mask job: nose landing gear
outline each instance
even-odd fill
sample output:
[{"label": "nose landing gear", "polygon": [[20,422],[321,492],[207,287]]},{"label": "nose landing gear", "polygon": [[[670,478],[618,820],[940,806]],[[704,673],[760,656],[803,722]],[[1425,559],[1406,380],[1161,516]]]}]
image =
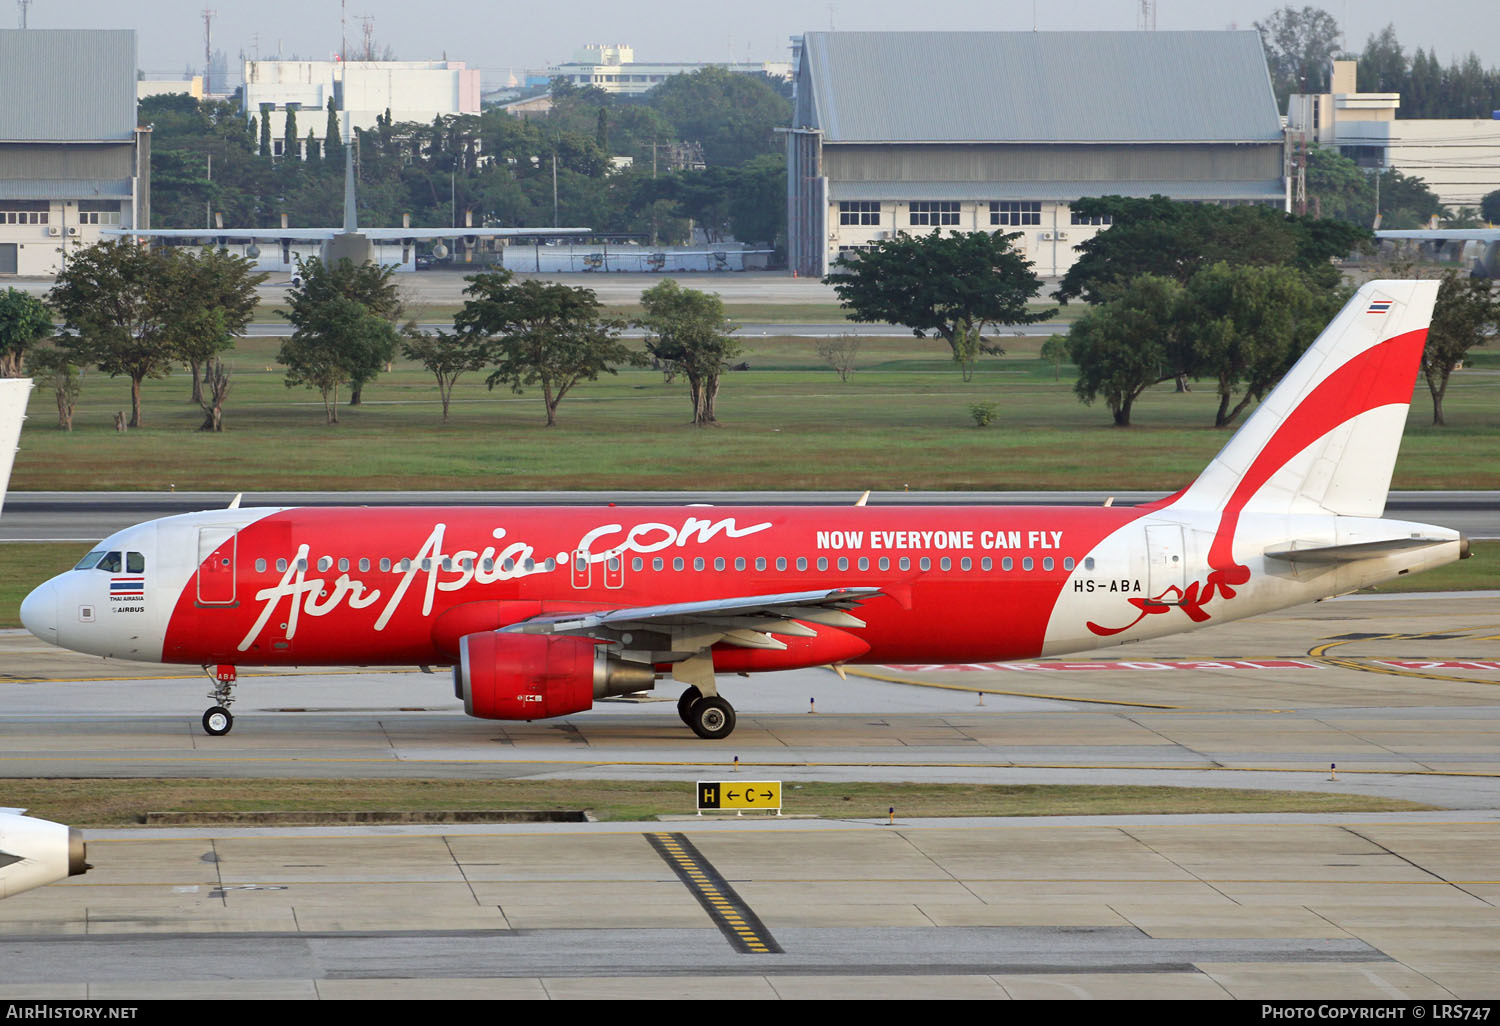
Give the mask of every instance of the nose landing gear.
[{"label": "nose landing gear", "polygon": [[[212,736],[221,736],[227,734],[233,727],[233,717],[228,708],[234,700],[231,692],[232,686],[238,677],[235,666],[222,664],[217,666],[212,676],[215,686],[208,696],[215,704],[203,714],[202,723],[205,732]],[[206,664],[203,668],[206,672],[210,669]]]}]

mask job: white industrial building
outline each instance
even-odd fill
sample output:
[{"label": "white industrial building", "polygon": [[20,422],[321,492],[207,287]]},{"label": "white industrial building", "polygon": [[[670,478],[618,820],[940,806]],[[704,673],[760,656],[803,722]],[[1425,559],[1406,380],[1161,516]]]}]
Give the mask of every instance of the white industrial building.
[{"label": "white industrial building", "polygon": [[703,62],[637,61],[633,47],[621,44],[594,44],[577,51],[572,60],[548,66],[543,74],[528,73],[527,84],[546,84],[554,78],[562,78],[580,88],[591,86],[611,94],[640,94],[652,89],[673,75],[691,73],[712,66],[738,73],[762,74],[783,79],[791,78],[792,65],[785,61],[725,61]]},{"label": "white industrial building", "polygon": [[1282,130],[1258,33],[1238,32],[811,32],[795,41],[794,120],[788,132],[788,262],[795,274],[822,276],[841,254],[865,248],[897,232],[919,234],[936,230],[1021,232],[1020,247],[1040,275],[1063,275],[1076,259],[1075,246],[1107,226],[1072,212],[1074,200],[1110,194],[1287,207]]},{"label": "white industrial building", "polygon": [[1290,145],[1311,144],[1337,149],[1362,167],[1398,170],[1404,175],[1421,179],[1445,206],[1456,212],[1462,207],[1477,208],[1485,195],[1500,189],[1500,119],[1399,119],[1400,93],[1359,93],[1356,88],[1357,61],[1334,61],[1328,94],[1293,94],[1288,102],[1287,129]]},{"label": "white industrial building", "polygon": [[26,30],[0,30],[0,281],[6,276],[52,276],[58,273],[72,252],[100,241],[103,227],[148,227],[150,202],[149,131],[138,128],[136,112],[137,48],[133,30]]},{"label": "white industrial building", "polygon": [[243,112],[247,118],[268,118],[274,156],[281,156],[288,112],[295,112],[299,149],[305,149],[309,132],[321,147],[326,132],[328,103],[347,113],[348,125],[340,116],[340,130],[374,128],[378,118],[389,113],[393,121],[430,124],[436,117],[479,114],[481,106],[480,72],[459,61],[316,61],[246,60],[244,64]]}]

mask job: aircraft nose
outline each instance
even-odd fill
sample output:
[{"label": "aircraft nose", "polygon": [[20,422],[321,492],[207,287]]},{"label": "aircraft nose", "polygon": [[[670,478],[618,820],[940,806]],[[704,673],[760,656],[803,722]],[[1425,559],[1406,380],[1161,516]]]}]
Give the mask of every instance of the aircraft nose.
[{"label": "aircraft nose", "polygon": [[58,602],[56,581],[48,581],[31,591],[22,602],[20,608],[20,618],[24,627],[37,638],[54,645],[58,644],[58,621],[57,612]]}]

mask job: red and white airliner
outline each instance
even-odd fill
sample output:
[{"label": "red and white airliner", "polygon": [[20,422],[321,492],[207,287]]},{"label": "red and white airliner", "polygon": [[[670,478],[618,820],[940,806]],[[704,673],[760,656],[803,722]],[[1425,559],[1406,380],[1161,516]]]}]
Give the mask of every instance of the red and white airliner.
[{"label": "red and white airliner", "polygon": [[1326,597],[1462,558],[1467,543],[1452,529],[1380,519],[1436,295],[1436,282],[1376,281],[1364,285],[1201,475],[1171,498],[1137,507],[515,507],[223,509],[159,519],[107,537],[72,570],[41,585],[24,600],[21,617],[29,631],[55,645],[107,657],[203,665],[218,681],[203,726],[212,735],[230,730],[230,688],[237,666],[450,664],[467,713],[482,718],[531,720],[580,712],[602,697],[646,690],[661,676],[686,684],[678,713],[704,739],[729,736],[736,719],[715,675],[858,663],[939,663],[1028,659],[1181,632]]}]

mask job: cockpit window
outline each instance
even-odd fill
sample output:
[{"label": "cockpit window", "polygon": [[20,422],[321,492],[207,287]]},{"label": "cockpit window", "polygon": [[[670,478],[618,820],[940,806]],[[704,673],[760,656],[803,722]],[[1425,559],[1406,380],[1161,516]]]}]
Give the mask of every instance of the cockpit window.
[{"label": "cockpit window", "polygon": [[144,573],[145,569],[145,559],[142,553],[130,551],[126,555],[126,573]]},{"label": "cockpit window", "polygon": [[106,572],[117,573],[121,572],[122,562],[122,554],[118,551],[110,551],[103,556],[96,565],[96,568]]},{"label": "cockpit window", "polygon": [[74,568],[76,570],[85,570],[94,568],[101,558],[105,556],[107,550],[96,550],[90,552],[77,563]]}]

